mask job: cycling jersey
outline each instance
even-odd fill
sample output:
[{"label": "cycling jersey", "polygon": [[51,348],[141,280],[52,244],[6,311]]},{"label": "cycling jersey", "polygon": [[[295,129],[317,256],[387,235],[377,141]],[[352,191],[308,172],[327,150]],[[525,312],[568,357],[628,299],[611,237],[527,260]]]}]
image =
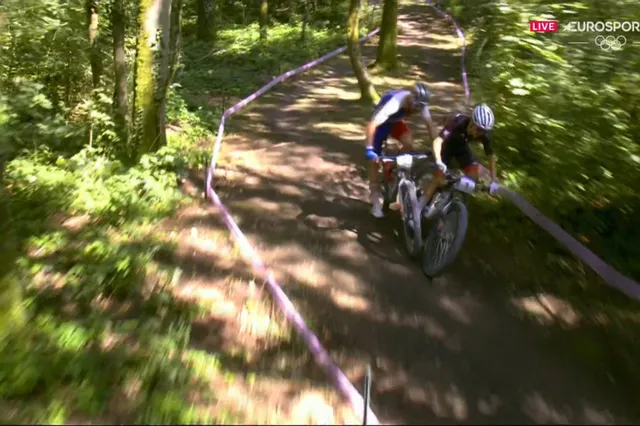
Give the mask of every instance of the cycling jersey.
[{"label": "cycling jersey", "polygon": [[458,114],[447,122],[439,135],[443,140],[441,155],[442,160],[449,168],[452,159],[456,159],[460,168],[466,171],[473,167],[477,167],[477,162],[468,142],[479,140],[483,145],[484,151],[487,156],[492,155],[493,153],[489,137],[486,133],[482,133],[478,138],[472,138],[468,133],[468,128],[472,118],[467,115],[463,114]]},{"label": "cycling jersey", "polygon": [[484,151],[487,156],[492,155],[493,151],[491,145],[490,140],[487,133],[482,133],[477,139],[471,139],[471,135],[468,134],[467,130],[471,121],[471,117],[464,114],[457,114],[445,124],[439,135],[444,140],[443,149],[445,145],[448,149],[456,151],[462,148],[471,141],[478,140],[483,144]]},{"label": "cycling jersey", "polygon": [[[402,107],[404,101],[407,96],[411,95],[411,92],[406,90],[394,90],[384,94],[378,103],[374,108],[374,112],[371,119],[377,126],[373,142],[373,149],[378,155],[382,155],[382,148],[384,143],[389,136],[398,139],[408,132],[409,130],[404,121],[404,117],[409,116],[412,112],[408,109]],[[429,110],[425,105],[421,112],[422,116],[426,119],[430,118]]]}]

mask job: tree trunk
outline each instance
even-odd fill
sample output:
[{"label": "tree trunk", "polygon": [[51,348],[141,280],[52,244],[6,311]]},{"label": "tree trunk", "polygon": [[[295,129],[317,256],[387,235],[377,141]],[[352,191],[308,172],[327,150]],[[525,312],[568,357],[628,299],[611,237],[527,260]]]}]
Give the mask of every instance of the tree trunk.
[{"label": "tree trunk", "polygon": [[[170,82],[171,36],[172,0],[140,0],[139,15],[138,21],[140,26],[138,35],[134,76],[135,85],[133,115],[135,134],[134,158],[138,158],[143,154],[155,151],[166,144],[165,117],[166,100],[167,90]],[[181,2],[176,1],[176,6],[181,6]],[[173,14],[181,12],[177,10]]]},{"label": "tree trunk", "polygon": [[383,69],[391,69],[397,67],[397,31],[398,9],[398,0],[384,0],[384,4],[383,9],[378,48],[375,65]]},{"label": "tree trunk", "polygon": [[308,24],[310,19],[310,7],[309,0],[302,0],[303,2],[303,18],[301,34],[301,41],[305,41],[307,37]]},{"label": "tree trunk", "polygon": [[260,27],[260,40],[265,42],[267,38],[268,16],[268,0],[261,0],[260,7],[259,15]]},{"label": "tree trunk", "polygon": [[363,67],[359,41],[359,20],[360,0],[350,0],[350,5],[348,19],[348,51],[354,73],[357,78],[361,94],[361,99],[366,101],[375,103],[379,100],[379,96],[376,91],[364,66]]},{"label": "tree trunk", "polygon": [[197,38],[203,41],[212,41],[216,39],[217,29],[215,19],[215,0],[197,0],[197,20],[196,24],[197,28]]},{"label": "tree trunk", "polygon": [[102,70],[102,66],[100,56],[100,50],[97,41],[99,33],[99,16],[95,0],[86,0],[85,6],[87,11],[88,25],[88,31],[89,51],[90,63],[92,74],[92,78],[93,90],[99,87]]},{"label": "tree trunk", "polygon": [[170,84],[176,73],[179,63],[180,54],[182,47],[182,13],[184,0],[172,0],[170,41],[169,74],[169,79],[167,83]]},{"label": "tree trunk", "polygon": [[127,147],[129,140],[129,132],[130,128],[127,83],[126,58],[125,51],[125,21],[123,0],[114,0],[112,8],[112,25],[114,56],[114,71],[115,75],[114,90],[114,99],[113,103],[116,128],[121,144]]}]

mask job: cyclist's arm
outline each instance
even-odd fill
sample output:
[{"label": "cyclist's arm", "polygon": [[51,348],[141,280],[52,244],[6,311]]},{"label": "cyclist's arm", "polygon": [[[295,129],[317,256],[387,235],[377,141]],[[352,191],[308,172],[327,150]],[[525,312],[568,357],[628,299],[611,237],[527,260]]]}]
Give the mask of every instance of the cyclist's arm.
[{"label": "cyclist's arm", "polygon": [[437,136],[433,141],[432,148],[433,152],[436,162],[440,162],[442,161],[441,157],[441,153],[442,147],[444,140],[442,136]]},{"label": "cyclist's arm", "polygon": [[433,141],[433,152],[436,162],[442,162],[441,155],[442,147],[443,143],[447,140],[455,129],[457,125],[455,118],[447,121],[445,125],[438,135]]},{"label": "cyclist's arm", "polygon": [[491,144],[490,139],[484,134],[481,139],[485,153],[488,158],[489,162],[489,169],[491,180],[495,182],[497,174],[496,166],[496,162],[493,150]]},{"label": "cyclist's arm", "polygon": [[432,140],[436,139],[438,135],[429,110],[428,105],[424,105],[421,111],[421,115],[423,118],[425,122],[430,136]]},{"label": "cyclist's arm", "polygon": [[393,96],[389,101],[375,110],[371,120],[367,125],[366,132],[366,142],[367,146],[372,146],[375,133],[377,127],[381,125],[387,121],[391,115],[395,114],[400,109],[401,105],[400,100]]}]

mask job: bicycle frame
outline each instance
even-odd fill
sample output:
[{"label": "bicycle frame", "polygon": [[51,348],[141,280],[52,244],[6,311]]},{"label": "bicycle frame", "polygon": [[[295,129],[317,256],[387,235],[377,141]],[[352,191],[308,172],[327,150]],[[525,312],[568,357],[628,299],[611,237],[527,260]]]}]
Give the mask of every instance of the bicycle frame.
[{"label": "bicycle frame", "polygon": [[[407,249],[410,253],[419,251],[423,244],[422,231],[422,218],[417,196],[418,190],[413,174],[413,159],[425,159],[429,157],[427,154],[401,154],[397,156],[385,156],[381,157],[381,161],[387,164],[391,162],[395,163],[396,167],[396,172],[391,184],[388,179],[386,179],[387,185],[392,184],[387,188],[391,188],[389,196],[389,201],[394,200],[398,203],[401,209],[401,216],[403,220],[404,231],[406,234],[406,226],[410,227],[413,235]],[[409,220],[407,209],[411,209],[411,213],[412,223],[406,222]],[[406,197],[408,197],[408,204],[406,198]]]},{"label": "bicycle frame", "polygon": [[462,201],[466,202],[466,195],[471,194],[476,190],[476,183],[471,179],[463,175],[461,176],[453,174],[448,176],[447,182],[443,187],[439,189],[436,195],[439,199],[436,200],[437,206],[435,213],[430,218],[439,215],[446,215],[455,199],[462,195]]}]

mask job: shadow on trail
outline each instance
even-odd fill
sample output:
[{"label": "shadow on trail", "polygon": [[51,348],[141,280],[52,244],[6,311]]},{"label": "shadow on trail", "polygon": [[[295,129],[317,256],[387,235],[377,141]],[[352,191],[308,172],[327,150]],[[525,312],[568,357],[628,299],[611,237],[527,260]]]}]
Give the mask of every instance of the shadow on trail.
[{"label": "shadow on trail", "polygon": [[[377,221],[369,216],[362,149],[362,126],[372,110],[358,102],[357,88],[347,59],[342,56],[269,94],[229,121],[235,133],[226,138],[221,169],[216,173],[216,190],[256,249],[343,370],[360,388],[365,365],[371,363],[374,375],[372,394],[373,406],[383,421],[400,423],[479,424],[503,424],[620,423],[619,403],[606,389],[598,388],[581,371],[551,355],[543,346],[540,332],[514,319],[504,297],[487,297],[482,286],[492,277],[458,262],[457,270],[431,282],[422,275],[417,265],[407,260],[397,235],[397,219]],[[451,76],[441,80],[440,75],[459,75],[459,59],[451,54],[456,34],[432,18],[427,6],[404,6],[401,20],[411,24],[399,37],[399,54],[407,63],[405,77],[375,77],[379,91],[412,84],[416,79],[426,80],[433,89],[433,103],[443,108],[433,112],[437,120],[462,106],[463,91]],[[371,44],[363,49],[365,55],[372,56]],[[423,43],[426,32],[436,33]]]}]

